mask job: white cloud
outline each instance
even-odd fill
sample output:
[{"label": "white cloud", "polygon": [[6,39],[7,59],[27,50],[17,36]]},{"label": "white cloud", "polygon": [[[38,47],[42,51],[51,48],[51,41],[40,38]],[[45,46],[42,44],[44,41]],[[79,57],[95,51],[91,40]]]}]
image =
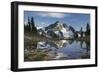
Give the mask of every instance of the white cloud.
[{"label": "white cloud", "polygon": [[38,13],[38,15],[43,17],[47,17],[60,18],[64,18],[65,16],[65,14],[63,13],[47,13],[43,12],[45,13]]}]

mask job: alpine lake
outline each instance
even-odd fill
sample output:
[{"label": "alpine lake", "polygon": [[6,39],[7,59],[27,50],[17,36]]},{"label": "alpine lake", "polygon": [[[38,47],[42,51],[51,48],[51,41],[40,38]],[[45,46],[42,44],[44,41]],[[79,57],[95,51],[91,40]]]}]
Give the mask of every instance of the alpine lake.
[{"label": "alpine lake", "polygon": [[54,38],[50,39],[43,36],[35,35],[28,35],[31,33],[25,33],[24,36],[24,60],[25,62],[38,61],[44,61],[59,60],[66,60],[81,59],[89,59],[90,57],[90,38],[88,36],[83,38],[79,38],[67,39],[58,39]]}]

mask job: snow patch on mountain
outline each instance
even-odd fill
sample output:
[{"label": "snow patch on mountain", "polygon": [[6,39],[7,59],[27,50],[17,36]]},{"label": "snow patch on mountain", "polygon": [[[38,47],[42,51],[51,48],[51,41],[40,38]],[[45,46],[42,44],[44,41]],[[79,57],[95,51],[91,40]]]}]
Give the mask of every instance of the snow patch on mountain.
[{"label": "snow patch on mountain", "polygon": [[56,23],[55,21],[55,23],[48,26],[44,28],[42,27],[38,27],[38,31],[40,35],[42,35],[53,38],[57,37],[60,38],[67,38],[65,39],[70,38],[74,38],[75,36],[75,32],[76,32],[72,26],[67,26],[66,24],[62,23],[61,23],[57,21]]}]

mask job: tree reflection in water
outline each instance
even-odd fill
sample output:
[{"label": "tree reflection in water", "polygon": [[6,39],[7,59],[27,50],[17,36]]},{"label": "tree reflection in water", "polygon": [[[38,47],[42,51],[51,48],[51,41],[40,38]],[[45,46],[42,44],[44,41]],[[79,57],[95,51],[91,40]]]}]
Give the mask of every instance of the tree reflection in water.
[{"label": "tree reflection in water", "polygon": [[[53,41],[55,40],[51,41],[53,40],[49,40],[47,41],[41,41],[35,42],[37,41],[33,42],[27,44],[29,45],[23,46],[25,47],[24,52],[24,61],[37,61],[52,60],[60,60],[75,59],[82,59],[80,58],[85,59],[90,58],[90,43],[88,42],[83,41],[79,41],[79,43],[78,43],[74,40],[57,40]],[[80,48],[78,49],[73,45],[77,45],[76,46]],[[76,52],[79,51],[81,52]]]},{"label": "tree reflection in water", "polygon": [[90,58],[90,42],[82,41],[80,41],[80,45],[83,50],[84,50],[86,51],[81,54],[81,58]]}]

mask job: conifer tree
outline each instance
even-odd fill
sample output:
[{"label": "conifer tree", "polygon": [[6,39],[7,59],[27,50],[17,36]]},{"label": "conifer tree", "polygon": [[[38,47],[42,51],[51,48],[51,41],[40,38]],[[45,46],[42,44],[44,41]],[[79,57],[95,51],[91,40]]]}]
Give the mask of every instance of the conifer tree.
[{"label": "conifer tree", "polygon": [[80,30],[81,37],[83,37],[83,31],[82,26]]},{"label": "conifer tree", "polygon": [[28,16],[28,27],[29,25],[28,30],[30,31],[31,30],[30,27],[31,27],[30,18]]},{"label": "conifer tree", "polygon": [[90,27],[88,23],[87,22],[86,31],[86,35],[90,35]]},{"label": "conifer tree", "polygon": [[31,17],[31,22],[32,30],[33,32],[37,32],[37,30],[35,26],[34,19],[35,18]]}]

